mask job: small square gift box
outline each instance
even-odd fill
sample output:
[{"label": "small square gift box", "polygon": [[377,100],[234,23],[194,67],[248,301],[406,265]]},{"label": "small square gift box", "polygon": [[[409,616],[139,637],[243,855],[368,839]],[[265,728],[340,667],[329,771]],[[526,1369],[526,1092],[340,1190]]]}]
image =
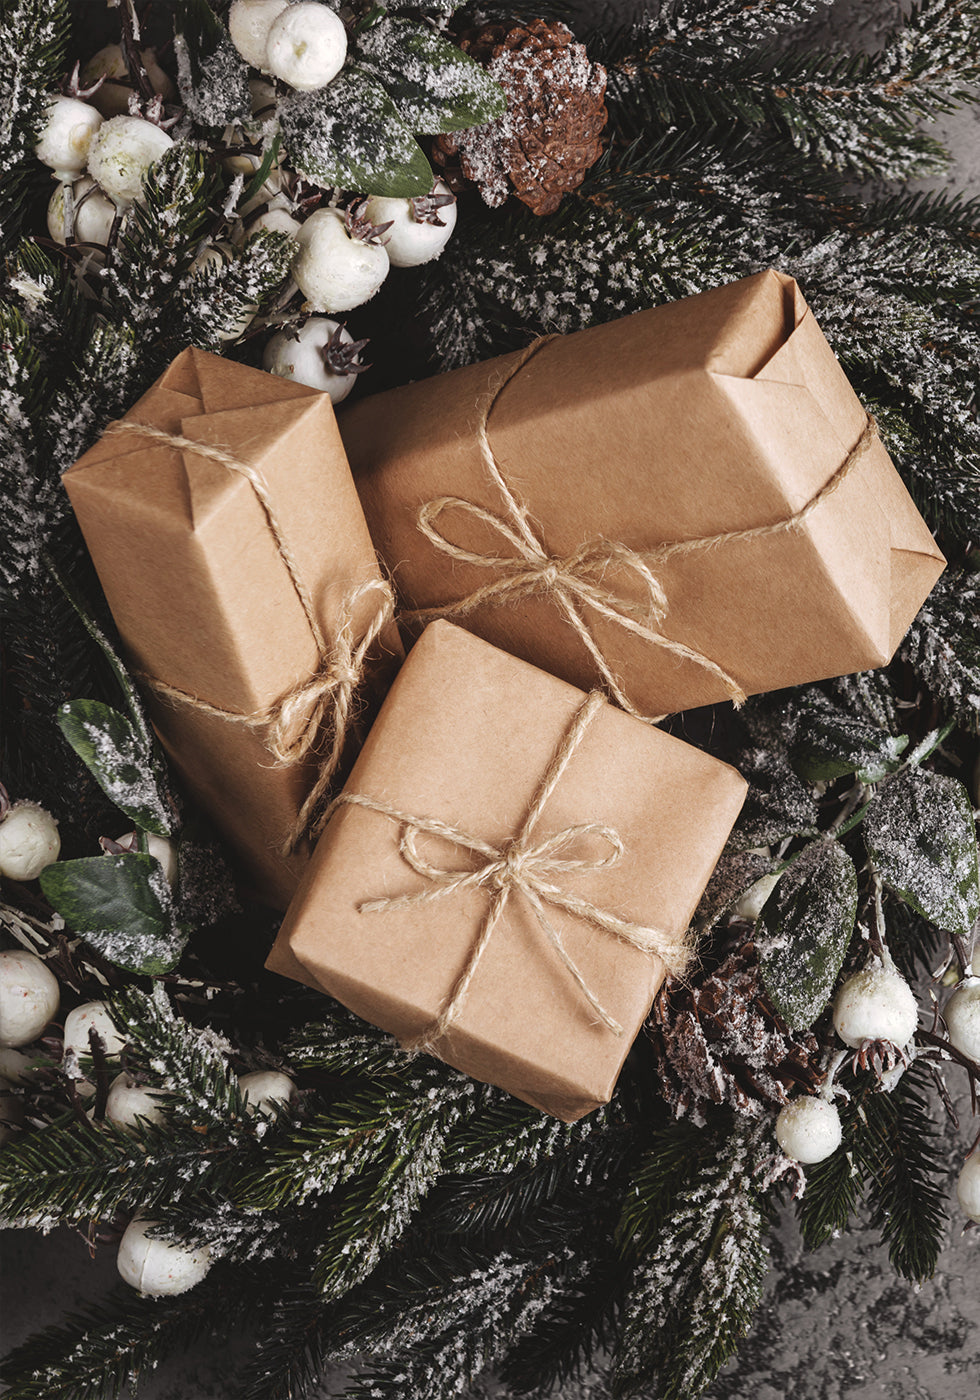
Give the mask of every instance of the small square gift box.
[{"label": "small square gift box", "polygon": [[648,717],[873,667],[888,662],[945,563],[793,279],[771,270],[727,286],[367,399],[340,414],[341,430],[375,544],[392,572],[408,628],[441,615],[581,688],[600,685],[625,708]]},{"label": "small square gift box", "polygon": [[321,989],[401,1040],[568,1122],[609,1100],[625,1058],[667,970],[681,971],[689,953],[686,936],[690,918],[743,802],[747,784],[733,769],[658,730],[445,622],[427,627],[396,679],[326,825],[269,959],[269,968]]},{"label": "small square gift box", "polygon": [[180,354],[156,383],[65,475],[64,481],[135,674],[144,691],[151,719],[182,780],[230,842],[247,885],[271,903],[285,908],[309,853],[305,835],[332,775],[352,747],[354,714],[363,696],[384,691],[403,653],[393,622],[390,589],[383,579],[350,474],[328,395],[191,348]]}]

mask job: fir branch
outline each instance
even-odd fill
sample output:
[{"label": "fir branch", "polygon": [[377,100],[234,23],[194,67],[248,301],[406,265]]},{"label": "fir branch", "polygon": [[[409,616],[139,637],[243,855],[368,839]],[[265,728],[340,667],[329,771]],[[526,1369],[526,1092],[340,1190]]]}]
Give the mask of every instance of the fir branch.
[{"label": "fir branch", "polygon": [[907,634],[900,651],[901,658],[909,663],[919,678],[942,703],[945,713],[956,718],[966,728],[975,733],[980,729],[980,573],[949,569],[936,585]]},{"label": "fir branch", "polygon": [[47,186],[47,170],[42,174],[34,158],[34,148],[45,123],[48,103],[63,71],[70,27],[69,0],[5,0],[0,18],[0,54],[4,55],[0,78],[0,257],[14,247],[26,214],[32,205],[31,194]]},{"label": "fir branch", "polygon": [[174,1352],[207,1335],[224,1336],[229,1315],[244,1326],[265,1308],[265,1298],[252,1277],[225,1270],[219,1263],[205,1280],[188,1294],[163,1299],[141,1297],[129,1289],[117,1288],[104,1302],[66,1318],[62,1324],[41,1330],[8,1355],[0,1370],[7,1400],[114,1400],[129,1386],[135,1388],[141,1378]]},{"label": "fir branch", "polygon": [[680,1191],[670,1218],[670,1227],[638,1263],[628,1298],[616,1356],[614,1392],[619,1397],[648,1393],[655,1383],[659,1400],[696,1400],[736,1349],[760,1301],[768,1257],[766,1242],[768,1227],[760,1203],[759,1169],[760,1135],[770,1133],[769,1123],[742,1125],[714,1140],[715,1154],[696,1175],[693,1184]]}]

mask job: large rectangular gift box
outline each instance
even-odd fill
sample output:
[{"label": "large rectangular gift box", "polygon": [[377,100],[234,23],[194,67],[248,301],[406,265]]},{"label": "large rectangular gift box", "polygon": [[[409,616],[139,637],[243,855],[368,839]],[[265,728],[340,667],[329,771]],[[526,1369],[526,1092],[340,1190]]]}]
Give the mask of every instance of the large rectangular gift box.
[{"label": "large rectangular gift box", "polygon": [[[131,663],[143,680],[150,718],[185,784],[231,842],[246,882],[268,901],[285,908],[308,856],[302,847],[288,858],[281,851],[318,772],[315,754],[289,766],[269,752],[271,727],[255,719],[323,670],[343,627],[356,648],[383,608],[383,580],[338,433],[329,396],[191,348],[183,352],[139,401],[63,478]],[[403,650],[390,622],[375,648],[367,690],[385,688]],[[168,435],[229,455],[232,465],[166,440]],[[301,713],[283,740],[297,739],[305,715]],[[157,431],[157,438],[132,430],[135,424]],[[317,747],[330,747],[330,734],[321,734]],[[310,615],[321,629],[321,643],[315,639]]]},{"label": "large rectangular gift box", "polygon": [[733,768],[444,622],[436,622],[418,640],[384,702],[292,903],[267,966],[335,996],[359,1015],[411,1044],[420,1038],[448,1063],[569,1122],[609,1099],[626,1055],[665,975],[665,959],[676,967],[689,921],[742,804],[747,784]]},{"label": "large rectangular gift box", "polygon": [[541,344],[531,353],[500,357],[361,401],[339,415],[340,427],[373,537],[408,610],[446,616],[500,647],[582,687],[599,682],[647,716],[886,664],[945,563],[792,278],[770,270],[725,287]]}]

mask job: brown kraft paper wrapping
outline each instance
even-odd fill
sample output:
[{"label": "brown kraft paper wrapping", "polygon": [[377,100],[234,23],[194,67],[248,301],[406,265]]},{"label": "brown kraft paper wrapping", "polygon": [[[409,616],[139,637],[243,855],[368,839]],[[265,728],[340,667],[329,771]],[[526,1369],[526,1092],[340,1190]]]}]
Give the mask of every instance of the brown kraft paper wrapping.
[{"label": "brown kraft paper wrapping", "polygon": [[[584,697],[582,692],[442,621],[431,625],[411,651],[366,741],[344,790],[421,818],[438,819],[501,848],[517,833],[550,763]],[[664,977],[663,962],[581,919],[549,906],[548,916],[592,993],[624,1029],[618,1037],[601,1023],[555,954],[524,895],[512,889],[451,1029],[438,1043],[438,1054],[448,1063],[568,1122],[609,1100],[629,1048]],[[385,814],[355,806],[338,806],[321,837],[266,965],[328,993],[367,1020],[410,1042],[427,1029],[443,1008],[467,962],[487,911],[490,890],[481,884],[414,906],[369,911],[364,902],[420,891],[427,881],[407,864],[400,851],[401,826]],[[683,934],[742,804],[747,785],[732,768],[603,703],[544,805],[534,840],[589,822],[614,828],[625,848],[622,858],[600,869],[577,870],[548,877],[603,911],[640,925],[653,926],[675,940]],[[421,849],[437,866],[450,870],[473,869],[474,859],[441,838],[424,838]]]},{"label": "brown kraft paper wrapping", "polygon": [[[802,509],[837,474],[866,428],[867,418],[792,278],[770,270],[728,286],[546,343],[507,382],[489,411],[488,438],[501,472],[550,558],[564,558],[588,541],[609,540],[643,554],[665,544],[778,523]],[[666,595],[667,615],[657,630],[721,666],[749,694],[886,664],[945,563],[878,438],[799,527],[659,560],[648,554]],[[391,569],[404,608],[447,610],[494,579],[494,570],[441,553],[416,527],[421,505],[444,496],[461,498],[514,524],[481,456],[477,436],[486,406],[518,356],[504,356],[362,401],[340,415],[341,430],[376,547]],[[725,699],[732,690],[704,666],[636,636],[585,604],[581,614],[609,667],[640,714],[658,715]],[[599,683],[596,664],[554,600],[539,593],[515,603],[487,604],[455,621],[503,649],[586,689]],[[439,517],[439,530],[457,546],[481,555],[508,556],[515,552],[500,531],[457,507]],[[644,599],[636,574],[613,562],[601,577],[603,585],[628,604]]]},{"label": "brown kraft paper wrapping", "polygon": [[[250,481],[214,460],[130,432],[106,435],[65,474],[65,483],[133,669],[228,712],[258,714],[315,672],[319,657],[311,629],[265,514]],[[335,637],[349,589],[382,577],[348,468],[328,395],[193,349],[184,351],[123,419],[224,449],[260,474],[268,489],[278,522],[326,639]],[[279,852],[317,775],[311,760],[287,768],[276,764],[261,732],[147,692],[147,705],[155,727],[185,785],[230,841],[246,884],[269,902],[285,908],[308,857],[308,849],[284,858]],[[384,687],[403,650],[390,624],[372,664],[367,689]],[[353,609],[353,635],[364,637],[379,601],[373,589]]]}]

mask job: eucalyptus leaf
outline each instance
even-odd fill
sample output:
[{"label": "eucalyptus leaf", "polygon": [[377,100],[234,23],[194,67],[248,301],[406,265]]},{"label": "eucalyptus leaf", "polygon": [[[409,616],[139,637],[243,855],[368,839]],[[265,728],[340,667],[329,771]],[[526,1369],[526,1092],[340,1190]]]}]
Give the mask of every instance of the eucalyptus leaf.
[{"label": "eucalyptus leaf", "polygon": [[172,834],[173,820],[154,780],[152,752],[143,736],[129,719],[111,706],[93,700],[79,699],[62,706],[58,714],[58,726],[70,745],[90,770],[109,799],[139,826],[160,836]]},{"label": "eucalyptus leaf", "polygon": [[481,125],[501,116],[507,107],[501,87],[480,64],[424,25],[404,18],[387,17],[359,36],[355,52],[356,65],[379,82],[390,96],[402,122],[414,133],[435,134]]},{"label": "eucalyptus leaf", "polygon": [[885,884],[916,910],[940,928],[967,939],[980,915],[980,878],[975,827],[969,796],[963,784],[951,777],[919,768],[906,771],[881,788],[862,823],[867,849]]},{"label": "eucalyptus leaf", "polygon": [[52,864],[41,872],[40,883],[46,898],[72,929],[85,935],[86,941],[116,965],[140,974],[158,974],[171,970],[179,960],[187,938],[176,924],[169,888],[158,861],[142,852],[84,858]]},{"label": "eucalyptus leaf", "polygon": [[857,903],[857,876],[852,860],[840,845],[831,839],[812,842],[786,870],[761,911],[759,944],[762,974],[767,990],[781,1016],[793,1030],[808,1029],[824,1009],[836,982],[854,927]]},{"label": "eucalyptus leaf", "polygon": [[291,163],[300,174],[321,185],[392,197],[409,197],[429,193],[435,178],[424,154],[381,85],[349,63],[340,75],[320,91],[290,94],[279,102],[280,133]]},{"label": "eucalyptus leaf", "polygon": [[808,716],[801,722],[792,751],[793,768],[801,776],[809,780],[832,780],[854,772],[865,782],[876,782],[898,768],[909,741],[907,734],[895,736],[867,719],[840,713]]}]

